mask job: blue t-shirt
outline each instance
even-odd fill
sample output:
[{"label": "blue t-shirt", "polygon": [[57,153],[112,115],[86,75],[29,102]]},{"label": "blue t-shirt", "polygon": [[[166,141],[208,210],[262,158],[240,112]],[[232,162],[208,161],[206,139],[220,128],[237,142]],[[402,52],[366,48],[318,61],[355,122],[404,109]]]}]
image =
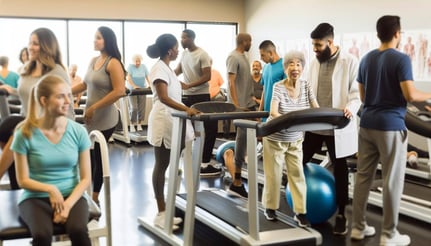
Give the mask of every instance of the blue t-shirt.
[{"label": "blue t-shirt", "polygon": [[406,130],[405,120],[406,107],[407,103],[402,93],[400,82],[413,79],[411,62],[408,56],[394,49],[387,49],[381,52],[377,49],[368,53],[361,61],[357,79],[359,83],[363,84],[365,90],[365,94],[363,110],[361,114],[360,127],[385,131],[389,131]]},{"label": "blue t-shirt", "polygon": [[132,64],[130,64],[127,70],[133,81],[138,87],[143,88],[147,87],[146,82],[145,80],[149,73],[147,68],[144,64],[140,64],[139,68],[138,66],[137,68],[136,65]]},{"label": "blue t-shirt", "polygon": [[[30,178],[43,183],[55,185],[64,197],[69,196],[80,180],[79,173],[79,154],[83,151],[89,148],[91,143],[86,130],[83,126],[69,119],[68,120],[66,130],[60,141],[56,144],[51,143],[42,132],[37,128],[33,130],[31,138],[26,138],[22,133],[21,129],[17,130],[14,135],[14,139],[11,146],[12,150],[27,157]],[[28,198],[36,198],[49,197],[49,194],[45,192],[38,192],[25,189],[20,198],[19,203]]]},{"label": "blue t-shirt", "polygon": [[[273,91],[273,87],[275,83],[286,78],[284,71],[283,63],[283,59],[279,59],[277,62],[273,63],[269,63],[264,66],[262,74],[261,84],[263,85],[264,91],[264,96],[263,107],[264,111],[270,111],[272,97]],[[263,121],[266,121],[266,118],[264,118]]]}]

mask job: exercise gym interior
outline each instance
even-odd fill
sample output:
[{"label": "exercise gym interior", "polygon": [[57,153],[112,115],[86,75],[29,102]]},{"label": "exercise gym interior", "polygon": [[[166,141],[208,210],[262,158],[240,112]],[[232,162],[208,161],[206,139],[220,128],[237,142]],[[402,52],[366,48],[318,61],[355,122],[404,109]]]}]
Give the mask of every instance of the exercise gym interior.
[{"label": "exercise gym interior", "polygon": [[[325,245],[329,246],[348,245],[379,245],[383,214],[381,189],[377,182],[370,193],[366,210],[367,223],[375,228],[375,235],[359,240],[351,240],[352,202],[357,158],[353,154],[348,160],[349,201],[346,207],[347,233],[338,236],[333,233],[336,216],[335,210],[324,220],[305,228],[298,226],[288,200],[285,183],[280,190],[280,206],[277,211],[278,222],[266,221],[261,200],[264,181],[259,138],[270,127],[264,124],[255,126],[248,119],[263,117],[260,113],[222,111],[211,114],[193,117],[182,114],[174,115],[171,156],[165,179],[166,217],[182,217],[182,223],[167,222],[164,229],[154,225],[153,221],[158,211],[152,183],[155,160],[153,146],[147,142],[148,117],[153,105],[153,92],[149,88],[139,91],[128,90],[126,95],[115,103],[119,113],[119,123],[108,142],[95,133],[91,141],[100,142],[102,159],[104,166],[104,184],[100,194],[100,218],[90,221],[88,226],[93,245]],[[398,51],[410,55],[415,88],[431,93],[431,41],[431,25],[428,20],[431,2],[426,0],[401,1],[397,0],[352,0],[348,1],[332,0],[325,1],[307,0],[298,2],[287,0],[86,0],[60,1],[0,0],[0,55],[9,57],[9,70],[16,72],[21,65],[18,55],[21,49],[27,46],[30,33],[37,28],[45,27],[53,31],[58,40],[64,66],[78,65],[77,74],[84,78],[90,59],[98,55],[93,48],[94,34],[99,26],[107,26],[114,31],[125,68],[129,67],[137,53],[142,56],[141,62],[150,70],[157,61],[147,56],[147,47],[154,44],[159,35],[170,32],[179,42],[177,59],[170,62],[170,67],[173,71],[179,63],[184,49],[181,44],[183,30],[190,29],[196,33],[196,45],[204,49],[212,59],[212,67],[219,71],[224,81],[223,91],[228,91],[228,74],[226,60],[230,52],[236,48],[237,33],[248,33],[251,37],[251,47],[246,53],[249,64],[256,60],[262,62],[259,46],[264,40],[272,40],[281,59],[291,50],[303,52],[305,59],[303,75],[307,74],[310,63],[315,57],[310,34],[319,23],[330,23],[334,29],[333,43],[341,50],[355,56],[358,62],[370,51],[379,47],[375,24],[382,15],[400,16],[402,36]],[[399,207],[398,232],[410,236],[410,245],[427,245],[431,239],[431,114],[425,110],[424,104],[407,104],[408,143],[419,153],[414,165],[406,164],[404,192]],[[248,163],[241,175],[249,194],[248,199],[235,197],[224,193],[230,186],[232,179],[222,163],[223,155],[220,148],[235,141],[235,123],[252,130],[247,132]],[[203,121],[217,120],[217,137],[210,162],[222,169],[221,174],[209,176],[198,175],[203,143]],[[0,217],[1,240],[0,246],[19,245],[31,245],[31,238],[25,228],[12,229],[7,223],[12,221],[12,227],[22,227],[17,217]],[[0,215],[17,215],[16,193],[10,193],[9,178],[5,175],[0,180]],[[194,118],[195,142],[184,147],[191,152],[181,155],[181,125],[189,118]],[[138,128],[131,124],[129,98],[142,95],[144,117]],[[324,148],[311,159],[331,175],[333,167]],[[314,201],[307,196],[307,203],[313,203],[320,213],[324,213],[324,199],[315,197]],[[53,245],[71,245],[67,237],[56,235]],[[18,107],[1,92],[0,103],[8,103],[13,107]],[[20,114],[13,109],[9,112],[0,111],[0,123],[6,114]],[[82,103],[75,112],[77,116],[85,109],[85,95]],[[226,222],[217,215],[226,212],[230,220]],[[378,167],[375,179],[381,179],[381,171]],[[202,204],[210,204],[215,210],[204,208]],[[229,205],[220,201],[229,199]],[[333,122],[332,128],[340,127]]]}]

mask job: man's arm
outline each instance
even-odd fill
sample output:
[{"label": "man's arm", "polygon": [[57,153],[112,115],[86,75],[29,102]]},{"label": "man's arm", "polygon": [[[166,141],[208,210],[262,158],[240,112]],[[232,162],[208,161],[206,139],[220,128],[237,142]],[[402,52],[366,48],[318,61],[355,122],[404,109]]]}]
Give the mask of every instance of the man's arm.
[{"label": "man's arm", "polygon": [[240,107],[239,103],[238,102],[237,93],[235,85],[236,75],[235,73],[228,73],[228,79],[229,91],[231,98],[232,102],[236,107]]},{"label": "man's arm", "polygon": [[202,74],[198,80],[191,82],[186,84],[187,89],[198,86],[207,82],[211,79],[211,67],[204,67],[206,68],[201,68],[201,74]]},{"label": "man's arm", "polygon": [[419,102],[427,100],[431,98],[431,93],[429,93],[423,92],[419,90],[414,86],[414,82],[410,80],[406,80],[408,81],[402,81],[400,84],[403,95],[407,102]]}]

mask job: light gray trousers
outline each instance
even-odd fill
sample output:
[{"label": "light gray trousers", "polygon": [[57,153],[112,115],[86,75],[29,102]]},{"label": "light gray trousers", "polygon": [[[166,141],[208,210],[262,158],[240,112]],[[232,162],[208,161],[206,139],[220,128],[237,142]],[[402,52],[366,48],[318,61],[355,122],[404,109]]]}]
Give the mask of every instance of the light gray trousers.
[{"label": "light gray trousers", "polygon": [[364,128],[360,128],[359,135],[359,145],[357,169],[353,200],[353,222],[352,227],[363,231],[366,224],[366,216],[365,216],[368,197],[375,175],[379,161],[382,167],[383,195],[383,210],[382,233],[392,237],[395,232],[398,222],[398,218],[400,202],[404,186],[404,179],[406,167],[407,143],[407,131],[382,131]]}]

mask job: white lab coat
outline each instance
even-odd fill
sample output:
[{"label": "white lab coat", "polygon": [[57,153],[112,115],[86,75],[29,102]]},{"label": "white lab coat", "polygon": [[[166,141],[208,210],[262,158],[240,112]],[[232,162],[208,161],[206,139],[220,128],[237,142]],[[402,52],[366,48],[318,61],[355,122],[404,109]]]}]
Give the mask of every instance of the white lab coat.
[{"label": "white lab coat", "polygon": [[[357,81],[358,65],[359,67],[358,61],[355,57],[349,54],[344,51],[340,50],[339,56],[336,62],[332,78],[332,103],[333,108],[343,109],[346,108],[351,112],[353,116],[351,121],[345,128],[334,130],[335,146],[336,157],[339,158],[351,155],[357,152],[358,146],[358,135],[357,116],[356,116],[361,104],[359,94]],[[320,66],[318,61],[315,57],[311,62],[308,76],[308,80],[312,87],[314,92],[317,93],[318,83],[318,78]]]}]

